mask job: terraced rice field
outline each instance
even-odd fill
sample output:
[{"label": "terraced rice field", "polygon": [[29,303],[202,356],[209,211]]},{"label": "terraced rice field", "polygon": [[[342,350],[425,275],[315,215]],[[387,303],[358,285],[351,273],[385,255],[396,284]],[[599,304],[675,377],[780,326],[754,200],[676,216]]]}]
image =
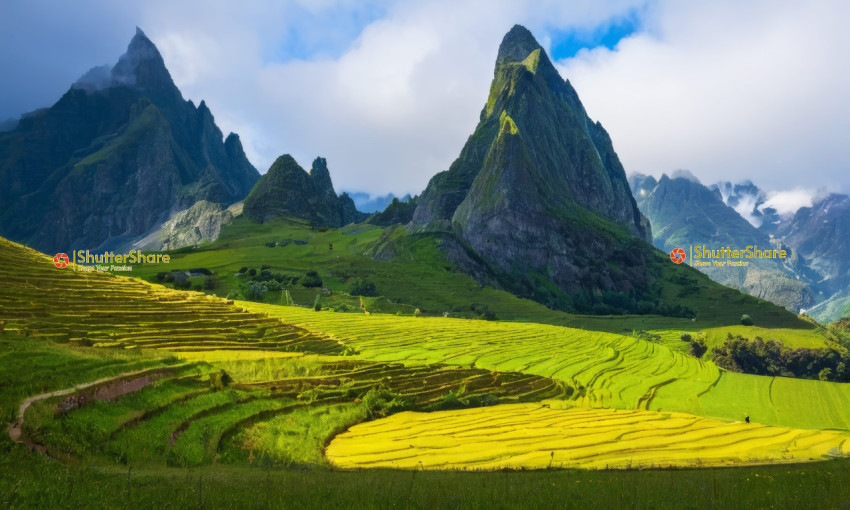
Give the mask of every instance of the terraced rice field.
[{"label": "terraced rice field", "polygon": [[305,331],[259,313],[250,313],[221,299],[199,293],[174,291],[135,279],[96,272],[77,272],[70,266],[63,269],[55,268],[51,259],[35,251],[0,238],[0,279],[4,287],[0,297],[0,307],[6,330],[21,333],[28,337],[98,347],[147,348],[176,351],[220,349],[243,350],[281,350],[332,353],[341,351],[342,346],[322,335]]},{"label": "terraced rice field", "polygon": [[[307,309],[238,302],[242,306],[276,317],[310,331],[320,331],[358,351],[361,358],[380,361],[399,360],[408,363],[442,363],[527,373],[561,380],[585,392],[584,405],[602,407],[692,410],[698,408],[696,395],[709,389],[718,379],[719,371],[715,366],[671,350],[663,346],[625,336],[531,323],[508,323],[441,318],[425,318],[316,312]],[[670,386],[676,394],[662,399],[657,398],[658,388]]]},{"label": "terraced rice field", "polygon": [[[45,446],[51,454],[64,457],[87,456],[131,462],[193,466],[212,463],[228,440],[244,428],[307,408],[318,410],[341,403],[357,404],[368,397],[370,391],[381,390],[405,409],[423,409],[437,405],[450,393],[468,397],[489,395],[493,402],[524,402],[555,398],[567,398],[571,389],[553,380],[520,373],[493,373],[480,369],[461,369],[437,366],[418,366],[336,359],[338,361],[313,361],[312,375],[251,383],[238,383],[216,390],[204,376],[215,369],[203,364],[182,365],[174,374],[133,394],[107,402],[97,401],[65,413],[57,413],[59,399],[39,401],[27,415],[26,430],[30,438]],[[283,365],[299,361],[294,358],[277,358],[277,362]],[[330,437],[324,438],[315,450],[320,449]],[[365,408],[363,414],[382,411]]]},{"label": "terraced rice field", "polygon": [[[127,371],[156,366],[165,375],[129,392],[66,406],[64,396],[39,400],[25,412],[24,434],[58,458],[110,464],[195,466],[219,462],[309,464],[324,462],[324,447],[338,433],[354,425],[331,444],[327,454],[338,466],[380,466],[450,468],[685,465],[786,461],[845,455],[845,432],[820,429],[850,429],[850,392],[847,385],[721,373],[715,366],[654,343],[616,334],[546,325],[328,312],[243,302],[232,303],[198,293],[173,291],[130,278],[54,268],[50,258],[0,239],[0,335],[0,359],[20,359],[28,354],[47,358],[54,367],[69,359],[92,377],[57,370],[52,380],[47,366],[33,365],[38,377],[13,376],[27,390],[0,388],[5,412],[28,396]],[[109,393],[114,381],[85,391]],[[747,415],[760,425],[735,423]]]},{"label": "terraced rice field", "polygon": [[312,331],[320,331],[341,342],[356,348],[360,358],[378,360],[403,360],[408,363],[436,362],[529,373],[564,381],[585,391],[586,396],[580,401],[583,406],[674,411],[729,420],[741,420],[746,416],[761,424],[816,429],[850,429],[850,385],[798,379],[777,378],[722,372],[714,365],[650,342],[620,335],[537,324],[507,323],[453,319],[316,312],[306,309],[239,302],[245,306]]},{"label": "terraced rice field", "polygon": [[850,455],[850,433],[834,431],[814,431],[736,422],[724,422],[681,413],[664,413],[651,411],[544,407],[539,404],[516,404],[464,410],[427,413],[400,413],[384,419],[358,424],[335,438],[327,448],[327,456],[333,465],[344,468],[459,469],[548,468],[587,468],[696,467],[805,461]]}]

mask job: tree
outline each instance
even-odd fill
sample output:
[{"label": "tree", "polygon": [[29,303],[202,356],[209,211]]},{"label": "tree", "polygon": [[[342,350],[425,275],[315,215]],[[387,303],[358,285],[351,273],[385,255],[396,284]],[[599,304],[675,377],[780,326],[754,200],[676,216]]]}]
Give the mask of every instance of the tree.
[{"label": "tree", "polygon": [[741,317],[740,321],[742,325],[748,326],[752,326],[753,325],[753,321],[749,315],[744,313]]},{"label": "tree", "polygon": [[828,381],[832,379],[832,369],[827,367],[821,370],[818,375],[818,379],[821,381]]},{"label": "tree", "polygon": [[700,359],[706,353],[707,347],[703,339],[699,338],[700,339],[692,340],[690,342],[690,346],[689,353],[694,357]]},{"label": "tree", "polygon": [[378,295],[375,284],[366,280],[358,279],[354,284],[349,293],[352,295],[361,296],[374,297]]},{"label": "tree", "polygon": [[321,311],[320,295],[318,293],[315,297],[313,307],[316,312]]}]

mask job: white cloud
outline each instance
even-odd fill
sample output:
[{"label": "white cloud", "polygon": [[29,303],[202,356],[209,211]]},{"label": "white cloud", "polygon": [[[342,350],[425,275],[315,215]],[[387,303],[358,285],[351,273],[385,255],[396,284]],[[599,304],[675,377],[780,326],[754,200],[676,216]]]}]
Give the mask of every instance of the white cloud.
[{"label": "white cloud", "polygon": [[[515,23],[525,24],[547,49],[553,34],[572,28],[585,31],[638,8],[645,31],[622,41],[614,51],[599,48],[558,64],[563,76],[572,80],[590,115],[607,128],[627,171],[655,174],[686,166],[705,182],[753,180],[766,189],[787,189],[799,186],[847,187],[848,154],[844,142],[850,127],[850,69],[845,62],[850,50],[850,33],[843,27],[850,5],[838,1],[800,2],[759,0],[710,2],[667,0],[569,1],[448,1],[258,1],[240,4],[225,1],[110,3],[82,0],[67,8],[39,1],[14,2],[10,17],[0,21],[0,45],[13,49],[3,67],[24,74],[3,73],[4,104],[26,103],[16,95],[21,83],[52,81],[68,85],[90,67],[118,58],[138,24],[158,46],[183,95],[197,102],[205,98],[222,130],[239,132],[250,158],[262,173],[282,153],[291,153],[306,168],[317,154],[326,157],[337,189],[401,194],[421,192],[433,174],[448,168],[471,133],[486,99],[498,45],[504,33]],[[292,41],[300,43],[310,60],[293,59]],[[47,105],[59,98],[54,90],[34,104]],[[70,61],[87,63],[68,71]],[[88,57],[91,46],[98,46],[98,54]]]},{"label": "white cloud", "polygon": [[809,2],[761,1],[688,2],[660,1],[651,13],[649,30],[624,40],[612,51],[602,48],[582,52],[575,58],[558,63],[561,71],[574,84],[591,116],[601,121],[611,135],[618,153],[627,170],[655,174],[686,165],[705,182],[753,180],[772,190],[812,183],[835,188],[848,185],[847,170],[850,165],[845,138],[850,129],[850,104],[845,97],[850,84],[850,68],[845,63],[850,50],[850,35],[843,23],[850,13],[850,4],[834,1]]},{"label": "white cloud", "polygon": [[791,190],[772,192],[768,193],[768,197],[764,204],[758,209],[762,210],[769,208],[773,208],[781,215],[793,214],[802,207],[811,207],[817,196],[822,194],[816,190],[801,188],[796,188]]},{"label": "white cloud", "polygon": [[[473,130],[488,93],[495,58],[501,38],[514,23],[527,24],[545,43],[545,26],[592,26],[643,2],[634,0],[613,2],[603,5],[585,0],[566,6],[558,2],[519,2],[499,4],[481,0],[458,2],[440,0],[429,2],[395,2],[382,5],[386,15],[368,24],[339,56],[281,62],[267,61],[257,55],[276,43],[274,23],[266,19],[258,26],[244,20],[251,16],[230,12],[224,20],[214,12],[203,12],[195,28],[184,23],[157,22],[159,14],[153,15],[148,33],[161,50],[173,74],[182,91],[197,102],[205,97],[222,130],[239,132],[250,159],[263,173],[279,154],[290,152],[304,168],[318,155],[326,157],[337,190],[367,191],[376,194],[420,194],[433,174],[448,168]],[[286,27],[285,16],[268,15]],[[239,28],[242,22],[254,30],[247,32]],[[168,20],[182,19],[170,13]]]}]

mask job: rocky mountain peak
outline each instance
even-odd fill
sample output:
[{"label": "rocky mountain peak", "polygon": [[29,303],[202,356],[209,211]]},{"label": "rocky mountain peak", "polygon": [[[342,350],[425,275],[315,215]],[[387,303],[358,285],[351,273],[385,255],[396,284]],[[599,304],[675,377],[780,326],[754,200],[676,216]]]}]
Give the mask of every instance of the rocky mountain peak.
[{"label": "rocky mountain peak", "polygon": [[[448,171],[434,175],[414,211],[411,227],[428,231],[443,230],[458,236],[496,271],[508,275],[540,274],[566,294],[610,291],[623,292],[648,285],[649,278],[643,255],[633,255],[627,247],[636,238],[651,241],[650,226],[636,206],[623,167],[603,126],[588,117],[574,89],[557,72],[542,47],[527,29],[517,24],[505,36],[498,53],[489,95],[475,130]],[[622,259],[617,270],[596,270],[587,262],[603,256]],[[551,300],[562,304],[572,298],[561,297]]]},{"label": "rocky mountain peak", "polygon": [[177,90],[160,54],[153,42],[138,28],[128,47],[126,53],[121,56],[118,62],[112,69],[111,74],[113,84],[132,86],[143,89],[167,88]]},{"label": "rocky mountain peak", "polygon": [[0,234],[47,251],[83,247],[91,249],[110,243],[125,243],[143,235],[173,212],[183,210],[201,200],[226,205],[245,198],[260,175],[248,161],[237,138],[222,142],[222,134],[205,102],[196,107],[184,99],[174,83],[156,46],[139,28],[115,66],[97,66],[85,74],[55,104],[18,125],[14,132],[0,133],[0,181],[12,184],[0,192]]},{"label": "rocky mountain peak", "polygon": [[500,46],[497,58],[497,65],[508,63],[513,63],[522,62],[534,51],[542,48],[529,30],[522,26],[517,24],[505,35]]},{"label": "rocky mountain peak", "polygon": [[333,187],[330,174],[327,165],[326,159],[322,157],[318,157],[313,161],[310,173],[314,185],[319,193],[328,194],[336,196]]}]

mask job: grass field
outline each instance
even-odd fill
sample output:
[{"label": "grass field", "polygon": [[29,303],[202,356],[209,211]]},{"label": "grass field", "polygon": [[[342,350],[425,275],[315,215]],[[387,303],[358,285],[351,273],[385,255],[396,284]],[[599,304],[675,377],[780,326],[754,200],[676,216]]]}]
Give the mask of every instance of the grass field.
[{"label": "grass field", "polygon": [[795,462],[850,455],[850,445],[846,445],[850,432],[818,431],[766,426],[741,422],[723,422],[680,413],[577,408],[557,409],[556,405],[522,404],[430,413],[400,413],[385,419],[358,424],[334,439],[327,449],[328,458],[335,466],[348,468],[454,469],[585,468],[595,469],[665,467],[698,467],[773,462]]},{"label": "grass field", "polygon": [[[673,330],[693,332],[706,328],[739,324],[742,312],[749,314],[758,326],[775,328],[814,329],[812,325],[800,320],[792,314],[768,302],[716,284],[700,272],[670,264],[668,258],[659,254],[649,262],[665,283],[661,298],[670,303],[680,303],[699,312],[696,320],[654,316],[579,316],[553,310],[531,300],[519,298],[507,292],[480,285],[468,275],[458,271],[439,248],[439,237],[428,234],[411,234],[364,224],[351,225],[337,229],[315,230],[305,221],[292,218],[275,219],[264,224],[257,224],[244,217],[239,217],[223,227],[218,241],[192,249],[173,251],[170,263],[139,266],[133,271],[135,276],[151,281],[160,272],[207,268],[213,272],[214,287],[208,291],[223,297],[240,288],[246,279],[237,275],[242,266],[259,270],[266,266],[272,271],[293,275],[303,275],[306,271],[317,270],[331,296],[322,296],[323,306],[333,308],[342,305],[355,310],[359,309],[359,297],[347,295],[355,279],[364,279],[375,284],[379,297],[364,297],[368,309],[378,312],[412,314],[417,307],[427,314],[466,313],[472,303],[486,304],[499,320],[542,323],[624,334],[636,330]],[[320,289],[291,285],[289,291],[297,305],[311,306]],[[680,297],[680,286],[672,282],[686,275],[699,291]],[[369,253],[379,241],[396,255],[391,259],[370,257]],[[264,303],[281,303],[281,291],[270,291],[260,298]],[[202,276],[189,279],[197,290],[203,290]]]}]

